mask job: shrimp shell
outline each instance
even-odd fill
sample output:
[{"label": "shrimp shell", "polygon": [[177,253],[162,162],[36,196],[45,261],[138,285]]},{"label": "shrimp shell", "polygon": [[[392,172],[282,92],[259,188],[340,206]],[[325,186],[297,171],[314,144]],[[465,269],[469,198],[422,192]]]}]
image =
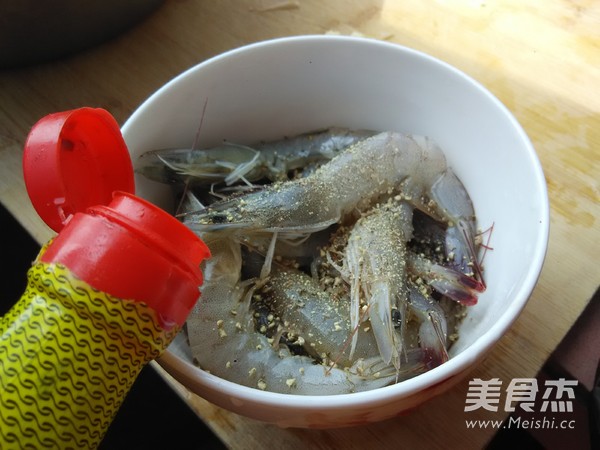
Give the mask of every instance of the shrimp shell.
[{"label": "shrimp shell", "polygon": [[[255,330],[248,300],[240,283],[241,257],[240,246],[231,240],[210,240],[210,235],[207,243],[213,256],[204,265],[205,278],[201,299],[191,312],[187,322],[188,339],[195,363],[205,370],[224,379],[246,386],[275,392],[312,395],[325,395],[349,393],[373,389],[390,384],[399,376],[395,368],[383,362],[379,356],[355,361],[350,368],[342,369],[316,364],[311,357],[293,355],[285,348],[273,348],[267,337]],[[424,370],[421,355],[415,353],[412,357],[412,364],[406,366],[402,375],[407,377],[416,375]]]},{"label": "shrimp shell", "polygon": [[356,209],[365,209],[383,194],[393,191],[400,185],[411,202],[438,218],[445,215],[445,210],[437,208],[434,202],[430,202],[431,188],[446,170],[445,159],[441,150],[424,138],[385,132],[363,140],[344,151],[306,178],[273,184],[260,191],[215,203],[203,210],[184,215],[184,222],[191,228],[198,231],[238,230],[251,231],[317,231],[339,221],[345,215]]},{"label": "shrimp shell", "polygon": [[347,147],[367,137],[374,135],[375,131],[363,130],[351,130],[340,128],[330,128],[325,130],[312,132],[276,141],[249,146],[226,142],[216,147],[207,149],[167,149],[150,151],[141,155],[136,165],[137,172],[152,180],[164,183],[191,183],[195,185],[206,185],[222,181],[228,186],[240,181],[253,182],[265,178],[274,181],[287,179],[289,172],[329,160]]}]

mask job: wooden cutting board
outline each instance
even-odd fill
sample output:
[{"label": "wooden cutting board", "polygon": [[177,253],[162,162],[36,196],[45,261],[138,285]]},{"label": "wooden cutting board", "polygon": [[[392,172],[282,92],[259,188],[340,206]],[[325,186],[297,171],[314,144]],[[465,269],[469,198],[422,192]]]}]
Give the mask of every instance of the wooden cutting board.
[{"label": "wooden cutting board", "polygon": [[[484,84],[514,113],[534,144],[545,172],[551,204],[551,232],[547,259],[538,284],[523,314],[484,363],[472,373],[472,377],[508,379],[534,377],[544,361],[574,322],[600,283],[599,254],[600,104],[600,2],[592,0],[508,0],[486,1],[464,0],[332,0],[325,2],[314,0],[287,1],[273,0],[170,0],[138,27],[103,45],[57,62],[0,71],[0,200],[41,244],[53,235],[34,212],[25,193],[20,162],[24,140],[32,124],[48,113],[83,106],[106,107],[121,123],[157,88],[190,66],[229,49],[260,40],[290,35],[327,33],[365,36],[402,44],[426,52],[457,67]],[[372,448],[376,447],[481,448],[495,434],[493,429],[466,429],[464,408],[468,379],[408,416],[360,428],[321,431],[281,429],[247,419],[213,406],[193,394],[163,373],[185,400],[230,448]],[[497,413],[488,418],[502,420],[506,413]]]}]

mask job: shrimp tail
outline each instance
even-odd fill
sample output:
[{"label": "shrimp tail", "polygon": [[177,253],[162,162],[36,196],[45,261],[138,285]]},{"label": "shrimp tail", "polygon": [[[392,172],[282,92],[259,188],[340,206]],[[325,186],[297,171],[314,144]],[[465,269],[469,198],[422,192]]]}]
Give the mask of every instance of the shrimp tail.
[{"label": "shrimp tail", "polygon": [[452,267],[448,267],[432,262],[425,258],[410,252],[408,259],[408,266],[411,273],[427,281],[431,287],[441,294],[446,296],[459,303],[469,306],[476,304],[478,300],[477,294],[484,291],[485,287],[481,282],[474,278],[466,275]]},{"label": "shrimp tail", "polygon": [[434,300],[424,295],[415,287],[411,287],[409,291],[409,302],[411,311],[416,315],[421,322],[419,329],[419,345],[423,353],[423,361],[429,369],[437,366],[445,362],[449,359],[446,343],[447,337],[447,325],[444,313],[440,305]]},{"label": "shrimp tail", "polygon": [[432,198],[444,212],[444,216],[449,220],[445,241],[446,255],[450,265],[465,275],[479,279],[484,286],[478,261],[475,240],[476,231],[475,226],[475,215],[472,203],[466,190],[462,183],[450,168],[447,168],[443,175],[438,179],[432,187]]},{"label": "shrimp tail", "polygon": [[399,367],[399,358],[401,347],[401,342],[396,335],[392,322],[391,311],[392,301],[389,283],[374,283],[372,287],[372,294],[369,302],[370,312],[369,316],[379,351],[383,361],[387,364],[393,363],[394,367]]},{"label": "shrimp tail", "polygon": [[419,337],[420,345],[424,352],[426,364],[430,369],[438,366],[445,362],[449,359],[445,344],[445,338],[442,333],[441,326],[439,318],[434,315],[431,315],[429,320],[422,323],[419,329]]},{"label": "shrimp tail", "polygon": [[470,277],[481,280],[481,284],[485,287],[481,269],[479,265],[474,237],[475,233],[473,227],[466,220],[457,220],[457,223],[447,228],[445,243],[449,264],[458,271]]}]

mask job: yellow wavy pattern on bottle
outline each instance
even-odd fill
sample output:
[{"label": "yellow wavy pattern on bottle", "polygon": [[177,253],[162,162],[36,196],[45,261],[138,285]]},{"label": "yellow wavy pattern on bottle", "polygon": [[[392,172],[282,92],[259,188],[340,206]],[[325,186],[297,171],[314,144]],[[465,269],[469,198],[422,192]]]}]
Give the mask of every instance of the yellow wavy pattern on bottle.
[{"label": "yellow wavy pattern on bottle", "polygon": [[163,330],[160,326],[156,313],[144,303],[119,299],[97,290],[77,278],[64,266],[37,262],[28,272],[28,284],[25,292],[19,301],[0,321],[0,448],[95,448],[100,442],[130,387],[145,364],[160,355],[177,333],[179,329]]}]

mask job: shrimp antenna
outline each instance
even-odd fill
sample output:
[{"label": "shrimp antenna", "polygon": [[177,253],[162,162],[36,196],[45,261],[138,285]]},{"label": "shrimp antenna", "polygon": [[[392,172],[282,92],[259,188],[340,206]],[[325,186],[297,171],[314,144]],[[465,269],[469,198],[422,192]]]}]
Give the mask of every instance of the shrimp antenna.
[{"label": "shrimp antenna", "polygon": [[207,110],[208,96],[205,100],[202,111],[199,125],[198,126],[195,137],[193,142],[192,149],[193,150],[197,149],[197,147],[200,141],[200,134],[205,116],[206,108]]},{"label": "shrimp antenna", "polygon": [[[192,147],[192,150],[196,149],[199,143],[200,139],[200,132],[202,128],[204,118],[207,106],[208,100],[208,96],[205,100],[203,107],[199,125],[196,132]],[[189,189],[189,185],[190,177],[188,176],[185,181],[183,194],[175,212],[175,217],[180,217],[181,215],[185,215],[185,213],[181,214],[180,212]],[[177,172],[177,168],[168,163],[166,160],[159,155],[157,155],[159,159],[169,167]]]},{"label": "shrimp antenna", "polygon": [[491,226],[487,229],[482,232],[481,231],[481,235],[487,234],[487,239],[485,243],[480,245],[484,248],[482,249],[484,249],[481,257],[479,263],[480,267],[482,265],[488,250],[493,250],[493,247],[490,246],[491,236],[494,230],[494,226],[495,224],[496,223],[492,222]]},{"label": "shrimp antenna", "polygon": [[483,287],[486,288],[486,284],[483,275],[479,261],[477,260],[476,253],[473,243],[464,227],[460,227],[462,231],[470,253],[474,257],[472,262],[474,271],[477,279],[479,279]]},{"label": "shrimp antenna", "polygon": [[186,178],[184,185],[184,189],[174,215],[177,217],[180,213],[186,197],[188,193],[189,185],[189,178]]}]

